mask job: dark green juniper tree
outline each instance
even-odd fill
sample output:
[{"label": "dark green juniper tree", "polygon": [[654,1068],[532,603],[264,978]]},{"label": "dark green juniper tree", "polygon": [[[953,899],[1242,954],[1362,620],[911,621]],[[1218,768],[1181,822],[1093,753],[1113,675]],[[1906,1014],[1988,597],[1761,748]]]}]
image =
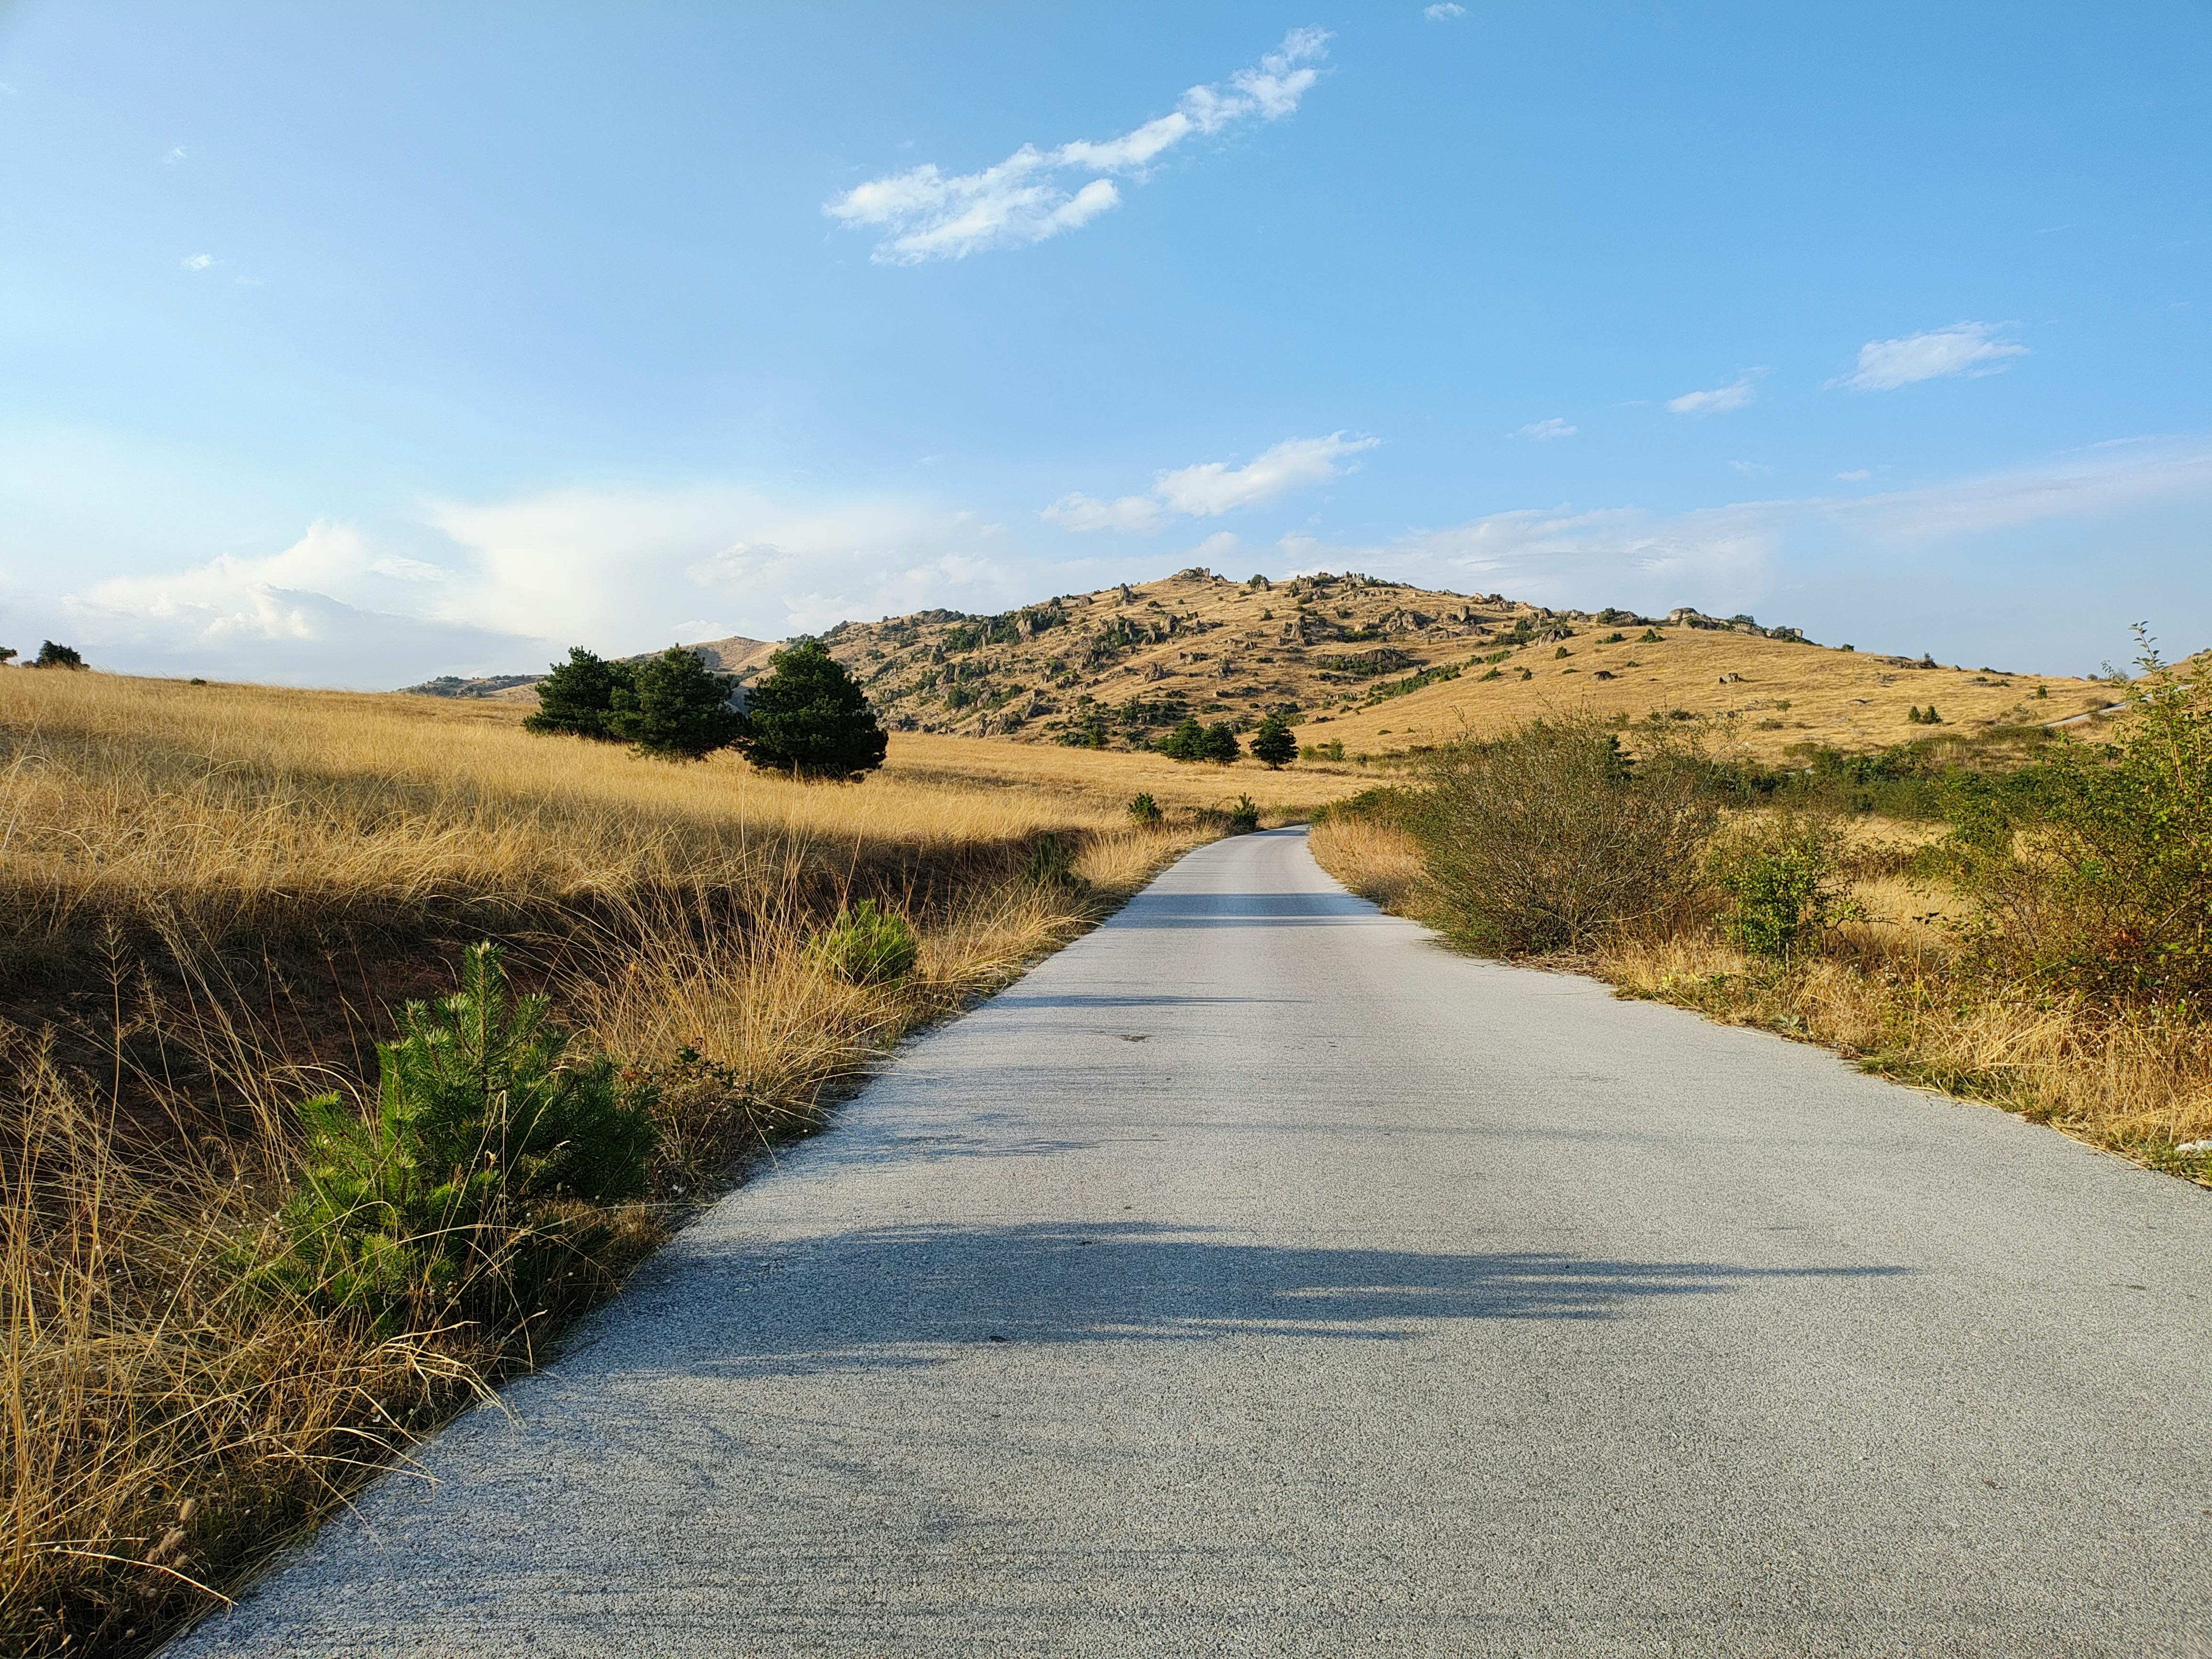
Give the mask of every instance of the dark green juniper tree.
[{"label": "dark green juniper tree", "polygon": [[1250,753],[1271,769],[1279,769],[1297,757],[1298,744],[1287,721],[1280,713],[1273,713],[1264,719],[1250,741]]},{"label": "dark green juniper tree", "polygon": [[615,738],[631,743],[641,753],[667,759],[696,760],[738,741],[744,729],[744,718],[729,707],[734,684],[732,678],[709,670],[695,652],[673,647],[634,665],[628,684],[614,687],[610,726]]},{"label": "dark green juniper tree", "polygon": [[586,648],[571,647],[567,663],[556,664],[537,688],[540,709],[524,720],[525,728],[533,732],[571,734],[607,742],[616,739],[611,724],[616,688],[630,684],[634,671],[630,663],[605,661]]},{"label": "dark green juniper tree", "polygon": [[572,647],[568,662],[556,665],[538,688],[540,708],[524,722],[534,732],[572,734],[601,741],[631,743],[641,753],[666,759],[696,760],[735,742],[743,726],[742,717],[729,707],[734,681],[708,668],[696,653],[674,646],[655,656],[635,661],[605,661],[582,647]]},{"label": "dark green juniper tree", "polygon": [[888,738],[857,680],[817,640],[804,636],[770,658],[770,672],[750,689],[736,746],[754,766],[803,778],[845,779],[883,765]]}]

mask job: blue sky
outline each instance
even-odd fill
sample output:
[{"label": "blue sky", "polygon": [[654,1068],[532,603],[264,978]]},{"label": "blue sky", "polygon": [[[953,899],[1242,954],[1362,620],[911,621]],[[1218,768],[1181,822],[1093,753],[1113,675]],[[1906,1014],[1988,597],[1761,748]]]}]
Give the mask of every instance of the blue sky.
[{"label": "blue sky", "polygon": [[766,637],[935,604],[980,611],[1201,562],[1237,575],[1343,568],[1560,605],[1747,611],[1831,641],[2059,672],[2123,659],[2139,617],[2181,651],[2212,641],[2212,12],[2203,6],[1612,4],[611,7],[18,4],[0,11],[0,644],[59,638],[112,668],[372,686],[446,672],[528,671],[570,642],[618,652],[736,632]]}]

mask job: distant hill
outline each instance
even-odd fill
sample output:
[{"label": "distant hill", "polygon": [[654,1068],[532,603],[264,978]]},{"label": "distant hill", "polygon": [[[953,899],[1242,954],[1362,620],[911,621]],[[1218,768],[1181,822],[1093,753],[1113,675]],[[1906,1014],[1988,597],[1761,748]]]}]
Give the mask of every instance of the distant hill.
[{"label": "distant hill", "polygon": [[[1504,598],[1431,590],[1352,574],[1233,582],[1200,567],[1158,581],[1070,594],[987,617],[941,609],[827,629],[823,641],[861,680],[889,728],[1038,742],[1102,739],[1111,748],[1142,747],[1188,715],[1248,729],[1271,711],[1296,717],[1305,744],[1344,744],[1346,754],[1377,753],[1503,729],[1547,712],[1587,707],[1607,714],[1704,716],[1726,720],[1751,752],[1773,757],[1802,742],[1869,750],[1928,732],[1909,714],[1934,707],[1942,725],[1963,730],[2058,720],[2111,702],[2111,688],[2094,681],[1958,666],[1808,642],[1796,629],[1677,609],[1662,616],[1550,609]],[[537,676],[440,680],[409,689],[430,695],[533,701]],[[714,667],[749,679],[778,645],[738,637],[692,645]]]},{"label": "distant hill", "polygon": [[[536,687],[545,677],[541,674],[470,678],[443,676],[402,689],[403,694],[536,703]],[[721,640],[696,643],[689,647],[713,669],[746,678],[757,672],[781,643],[732,636]],[[627,659],[635,661],[655,653],[647,653]]]},{"label": "distant hill", "polygon": [[835,654],[859,674],[888,725],[901,729],[1037,741],[1071,741],[1099,731],[1111,747],[1139,746],[1188,715],[1249,727],[1271,710],[1297,716],[1304,744],[1344,743],[1347,753],[1379,752],[1506,728],[1551,710],[1588,706],[1606,714],[1712,716],[1729,721],[1752,752],[1775,756],[1803,741],[1864,750],[1926,733],[1907,713],[1934,705],[1943,724],[1962,728],[2053,720],[2111,702],[2110,688],[2086,680],[1941,666],[1930,660],[1818,646],[1791,628],[1680,609],[1653,617],[1620,611],[1556,611],[1504,598],[1429,590],[1353,574],[1235,582],[1196,568],[1158,581],[1065,596],[991,617],[937,610],[873,623],[842,623],[823,635]]}]

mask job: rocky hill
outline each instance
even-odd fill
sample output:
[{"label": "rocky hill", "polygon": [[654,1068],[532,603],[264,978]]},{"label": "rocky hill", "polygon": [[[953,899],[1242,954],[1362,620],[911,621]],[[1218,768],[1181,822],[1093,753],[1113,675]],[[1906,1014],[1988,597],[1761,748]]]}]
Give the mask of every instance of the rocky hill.
[{"label": "rocky hill", "polygon": [[[935,609],[878,622],[839,623],[821,637],[860,678],[888,727],[898,731],[1142,748],[1188,715],[1248,729],[1271,711],[1295,717],[1305,745],[1344,755],[1379,753],[1503,728],[1547,712],[1583,707],[1626,716],[1708,717],[1728,722],[1753,752],[1778,754],[1803,741],[1865,750],[1923,733],[1929,724],[1970,728],[2057,720],[2110,701],[2110,689],[2095,682],[1941,665],[1929,659],[1816,646],[1795,629],[1678,609],[1659,617],[1619,611],[1556,611],[1506,599],[1425,589],[1354,574],[1235,581],[1195,568],[1160,580],[1062,596],[993,616]],[[775,644],[737,637],[693,646],[706,659],[744,682],[763,671]],[[507,676],[501,682],[431,682],[416,690],[530,700],[535,679]]]}]

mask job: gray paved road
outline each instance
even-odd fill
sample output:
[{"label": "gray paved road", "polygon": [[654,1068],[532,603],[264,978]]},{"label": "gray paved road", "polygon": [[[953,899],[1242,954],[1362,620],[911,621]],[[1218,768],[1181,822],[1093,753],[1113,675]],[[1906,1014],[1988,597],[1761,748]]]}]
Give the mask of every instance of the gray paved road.
[{"label": "gray paved road", "polygon": [[1611,997],[1594,983],[1454,957],[1324,878],[1294,831],[1212,845],[1009,992],[908,1050],[828,1133],[691,1227],[556,1365],[443,1435],[426,1458],[437,1486],[389,1480],[235,1613],[207,1624],[180,1651],[205,1655],[2200,1654],[2212,1651],[2205,1575],[2212,1530],[2212,1209],[2204,1195],[1986,1109],[1948,1104],[1861,1077],[1820,1051]]}]

